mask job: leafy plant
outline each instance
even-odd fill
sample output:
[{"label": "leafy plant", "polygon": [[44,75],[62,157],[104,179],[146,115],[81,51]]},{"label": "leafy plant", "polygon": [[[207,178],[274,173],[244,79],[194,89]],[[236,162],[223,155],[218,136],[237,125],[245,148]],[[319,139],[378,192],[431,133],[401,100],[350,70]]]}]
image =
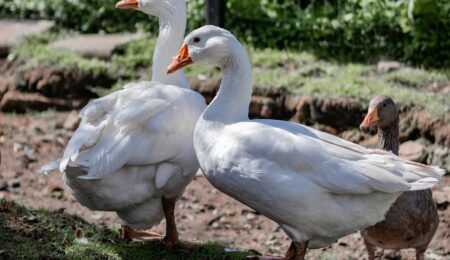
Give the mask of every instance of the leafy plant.
[{"label": "leafy plant", "polygon": [[[450,67],[450,0],[311,0],[306,9],[301,9],[297,0],[282,1],[278,0],[227,0],[226,28],[234,32],[239,38],[256,47],[263,48],[286,48],[308,50],[323,58],[345,61],[369,62],[377,59],[381,56],[398,60],[420,66],[431,67]],[[59,28],[67,28],[85,33],[92,32],[102,32],[106,33],[137,30],[156,31],[156,20],[151,18],[140,12],[117,10],[114,7],[116,0],[3,0],[0,3],[0,17],[33,18],[44,18],[54,20]],[[188,0],[188,30],[192,30],[204,24],[205,0]]]}]

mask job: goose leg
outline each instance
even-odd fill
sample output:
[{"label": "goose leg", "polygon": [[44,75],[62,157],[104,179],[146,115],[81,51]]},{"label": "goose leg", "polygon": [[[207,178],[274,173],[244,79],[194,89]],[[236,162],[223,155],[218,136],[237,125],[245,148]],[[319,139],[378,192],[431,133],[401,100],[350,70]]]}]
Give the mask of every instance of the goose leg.
[{"label": "goose leg", "polygon": [[426,250],[426,248],[424,249],[416,249],[416,260],[423,260],[425,259],[424,255]]},{"label": "goose leg", "polygon": [[286,255],[286,259],[289,260],[304,260],[307,250],[309,241],[297,242],[293,241]]},{"label": "goose leg", "polygon": [[151,230],[145,231],[137,231],[126,225],[122,225],[120,231],[120,238],[121,240],[130,241],[134,240],[149,241],[154,241],[161,240],[161,235],[155,231]]},{"label": "goose leg", "polygon": [[163,197],[162,199],[163,209],[165,215],[166,223],[166,234],[164,240],[163,238],[164,243],[168,246],[174,246],[174,245],[179,243],[178,233],[177,231],[174,214],[174,211],[176,200],[175,198],[167,198]]},{"label": "goose leg", "polygon": [[166,234],[163,240],[163,244],[169,247],[178,247],[190,250],[193,249],[202,247],[202,243],[195,243],[180,241],[177,230],[174,213],[175,209],[176,198],[168,198],[162,197],[163,210],[165,215],[166,223]]},{"label": "goose leg", "polygon": [[368,260],[375,260],[375,253],[376,249],[375,246],[374,246],[367,241],[365,239],[364,241],[368,254]]}]

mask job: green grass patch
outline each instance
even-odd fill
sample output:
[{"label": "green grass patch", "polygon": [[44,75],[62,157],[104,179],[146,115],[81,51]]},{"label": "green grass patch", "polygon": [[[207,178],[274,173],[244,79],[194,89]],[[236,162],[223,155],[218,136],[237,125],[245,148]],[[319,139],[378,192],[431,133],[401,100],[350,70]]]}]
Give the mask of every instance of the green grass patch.
[{"label": "green grass patch", "polygon": [[[117,232],[97,225],[90,224],[78,217],[55,211],[39,210],[32,210],[12,202],[0,200],[0,253],[0,258],[13,259],[243,259],[251,253],[239,251],[226,253],[224,246],[216,243],[208,243],[204,248],[195,250],[191,252],[166,248],[156,243],[130,242],[119,241]],[[75,229],[83,230],[87,242],[75,238]]]},{"label": "green grass patch", "polygon": [[[308,53],[302,52],[292,52],[276,50],[252,50],[248,48],[252,62],[254,86],[264,88],[271,87],[284,88],[295,94],[304,95],[336,97],[350,97],[366,103],[375,95],[384,94],[391,96],[403,110],[413,106],[417,106],[429,112],[436,117],[445,117],[450,110],[448,103],[450,94],[434,93],[425,88],[434,83],[444,83],[450,81],[449,74],[445,71],[415,69],[406,67],[387,73],[378,72],[375,65],[357,64],[352,63],[342,64],[320,60]],[[186,70],[189,77],[193,77],[199,74],[203,74],[209,78],[220,78],[220,72],[214,69],[201,66],[194,66]]]},{"label": "green grass patch", "polygon": [[107,62],[94,58],[86,58],[66,50],[60,49],[55,49],[48,47],[48,44],[54,41],[60,37],[65,37],[69,35],[64,33],[61,35],[51,32],[46,32],[46,33],[35,35],[27,38],[17,47],[13,50],[12,54],[24,62],[21,67],[21,69],[26,70],[41,67],[50,67],[54,66],[63,68],[67,68],[91,73],[95,76],[107,74],[113,74],[113,72],[116,68]]},{"label": "green grass patch", "polygon": [[[415,105],[429,112],[436,117],[445,117],[450,110],[448,104],[449,94],[433,93],[425,88],[434,83],[450,82],[450,70],[439,71],[405,67],[394,71],[385,73],[377,71],[376,65],[352,63],[343,64],[319,59],[310,53],[265,49],[255,49],[250,46],[246,46],[254,67],[253,77],[255,86],[262,88],[284,88],[293,93],[304,95],[312,95],[336,97],[349,97],[367,103],[373,95],[384,94],[391,96],[403,110]],[[149,37],[134,41],[117,49],[110,61],[86,58],[63,50],[54,50],[47,47],[48,43],[60,37],[54,33],[48,33],[28,38],[13,52],[24,61],[26,67],[47,66],[60,66],[74,68],[95,73],[106,73],[118,81],[111,89],[91,88],[97,93],[104,95],[121,88],[127,82],[141,79],[150,80],[153,50],[156,42],[154,37]],[[187,77],[199,77],[213,79],[218,79],[222,76],[218,69],[196,65],[186,68]]]}]

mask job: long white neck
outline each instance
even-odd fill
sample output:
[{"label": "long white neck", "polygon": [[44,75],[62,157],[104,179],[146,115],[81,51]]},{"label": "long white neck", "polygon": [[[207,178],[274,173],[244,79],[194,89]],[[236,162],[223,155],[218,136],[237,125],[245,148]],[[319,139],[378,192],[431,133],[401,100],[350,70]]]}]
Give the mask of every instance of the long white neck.
[{"label": "long white neck", "polygon": [[211,121],[225,124],[229,124],[248,120],[249,105],[251,101],[252,89],[252,69],[250,61],[244,48],[237,42],[234,46],[233,50],[220,66],[223,76],[219,91],[214,99],[205,111],[202,117],[203,120]]},{"label": "long white neck", "polygon": [[152,81],[179,86],[185,88],[190,88],[190,86],[183,71],[181,70],[169,75],[166,72],[168,67],[177,53],[182,44],[186,27],[186,7],[185,4],[176,7],[168,14],[159,17],[159,33],[153,57],[152,76]]}]

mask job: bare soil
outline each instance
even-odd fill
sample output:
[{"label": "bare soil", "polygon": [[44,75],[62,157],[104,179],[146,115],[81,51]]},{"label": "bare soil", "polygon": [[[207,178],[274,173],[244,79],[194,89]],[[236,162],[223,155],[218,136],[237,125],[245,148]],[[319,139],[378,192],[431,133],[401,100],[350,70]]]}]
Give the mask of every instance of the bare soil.
[{"label": "bare soil", "polygon": [[[67,213],[78,215],[93,223],[103,224],[113,228],[118,228],[120,223],[115,214],[110,212],[93,212],[80,205],[65,188],[60,174],[55,174],[48,176],[41,175],[36,172],[44,164],[62,155],[64,147],[72,133],[65,121],[69,117],[68,113],[53,112],[40,114],[9,115],[0,113],[0,150],[1,154],[0,177],[0,199],[13,200],[34,208],[46,208],[63,210]],[[224,242],[235,248],[252,249],[268,254],[284,254],[290,242],[278,225],[218,191],[211,186],[203,176],[199,175],[189,186],[184,196],[178,203],[176,214],[177,221],[180,233],[183,239],[189,240],[216,241]],[[450,201],[450,177],[446,177],[442,183],[432,191],[438,205],[441,222],[438,231],[427,252],[426,259],[450,259],[450,209],[448,205]],[[366,258],[366,253],[359,234],[353,234],[338,241],[329,248],[309,251],[308,257],[312,259],[320,258],[337,259],[357,259]],[[401,251],[403,258],[412,259],[414,255],[414,250]],[[158,232],[164,233],[164,222],[155,228]],[[387,251],[387,258],[399,257]]]}]

